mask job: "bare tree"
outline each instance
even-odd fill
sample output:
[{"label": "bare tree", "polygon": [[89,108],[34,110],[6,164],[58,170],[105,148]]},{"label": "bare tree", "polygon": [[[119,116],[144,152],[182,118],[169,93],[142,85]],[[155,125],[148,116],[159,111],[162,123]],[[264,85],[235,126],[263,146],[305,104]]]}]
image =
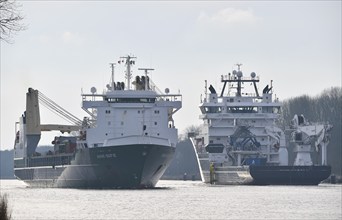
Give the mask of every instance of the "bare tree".
[{"label": "bare tree", "polygon": [[11,42],[12,35],[17,32],[25,29],[25,27],[20,23],[23,19],[23,17],[20,13],[19,9],[22,5],[17,4],[15,0],[0,0],[0,39],[9,43]]},{"label": "bare tree", "polygon": [[179,141],[182,141],[187,139],[191,137],[193,137],[199,134],[200,128],[200,126],[191,125],[187,127],[186,127],[184,131],[180,134],[179,135]]}]

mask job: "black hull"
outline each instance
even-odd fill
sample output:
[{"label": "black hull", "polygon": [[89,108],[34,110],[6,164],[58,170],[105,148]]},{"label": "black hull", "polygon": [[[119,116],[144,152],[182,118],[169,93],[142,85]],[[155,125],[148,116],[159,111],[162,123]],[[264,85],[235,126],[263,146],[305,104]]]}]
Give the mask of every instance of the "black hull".
[{"label": "black hull", "polygon": [[326,179],[330,176],[331,172],[331,166],[264,166],[252,165],[248,168],[253,179],[253,184],[260,185],[318,185],[322,181]]},{"label": "black hull", "polygon": [[155,145],[140,144],[135,145],[115,146],[107,147],[78,149],[69,165],[51,166],[27,167],[15,169],[15,174],[17,178],[24,181],[34,187],[50,187],[73,188],[150,188],[154,187],[171,162],[175,151],[174,147]]}]

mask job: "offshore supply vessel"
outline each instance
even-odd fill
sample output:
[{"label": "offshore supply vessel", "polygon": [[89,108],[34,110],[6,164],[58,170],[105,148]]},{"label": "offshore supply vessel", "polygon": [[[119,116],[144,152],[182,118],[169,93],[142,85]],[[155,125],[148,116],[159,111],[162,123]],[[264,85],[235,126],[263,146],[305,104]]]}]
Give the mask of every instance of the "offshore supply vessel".
[{"label": "offshore supply vessel", "polygon": [[[200,107],[201,113],[200,117],[203,121],[198,133],[194,133],[190,135],[198,160],[202,181],[206,183],[219,184],[316,184],[329,177],[331,170],[330,166],[326,166],[326,156],[322,166],[313,166],[310,156],[312,149],[311,143],[315,143],[316,147],[323,144],[322,153],[326,155],[326,147],[328,143],[327,133],[330,129],[329,125],[320,125],[320,129],[312,131],[312,127],[303,128],[309,124],[303,122],[295,124],[292,128],[293,141],[296,145],[297,158],[293,166],[288,164],[288,150],[285,133],[277,123],[280,117],[282,104],[273,94],[273,81],[263,89],[260,95],[258,89],[259,77],[253,71],[248,78],[242,75],[241,64],[237,64],[237,69],[220,77],[223,84],[222,90],[219,95],[213,86],[209,86],[210,93],[207,92],[207,81],[205,81],[205,96],[201,101]],[[299,137],[306,138],[303,142]],[[318,135],[323,135],[318,141]],[[247,86],[251,89],[246,92]]]},{"label": "offshore supply vessel", "polygon": [[[91,88],[91,93],[82,95],[82,108],[90,115],[79,120],[39,91],[30,88],[26,95],[26,110],[16,125],[16,135],[14,149],[14,169],[16,177],[32,186],[41,187],[99,188],[147,188],[154,187],[172,160],[178,138],[173,116],[182,106],[182,96],[178,94],[169,94],[169,88],[165,89],[165,93],[160,92],[148,75],[150,68],[138,68],[144,71],[144,75],[136,77],[132,83],[132,67],[135,63],[136,57],[130,56],[120,57],[119,63],[126,66],[125,76],[127,83],[114,81],[114,63],[111,64],[112,70],[111,80],[103,94],[98,94],[95,87]],[[70,120],[74,125],[46,125],[40,124],[39,102]],[[37,146],[41,136],[41,131],[50,131],[57,130],[64,132],[70,132],[75,135],[55,137],[53,149],[43,152],[39,152]]]}]

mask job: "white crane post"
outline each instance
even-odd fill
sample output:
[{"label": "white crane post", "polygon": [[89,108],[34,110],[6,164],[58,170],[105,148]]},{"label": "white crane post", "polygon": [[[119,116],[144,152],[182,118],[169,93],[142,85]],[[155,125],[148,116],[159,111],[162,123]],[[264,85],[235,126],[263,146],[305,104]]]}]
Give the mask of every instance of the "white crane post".
[{"label": "white crane post", "polygon": [[114,74],[115,63],[110,63],[112,72],[111,81],[111,87],[113,91],[115,87]]},{"label": "white crane post", "polygon": [[322,145],[322,165],[327,165],[327,151],[326,153],[327,149],[325,142],[323,140]]},{"label": "white crane post", "polygon": [[28,135],[39,135],[41,134],[40,127],[40,116],[38,98],[38,90],[35,90],[31,88],[29,88],[27,93],[26,96],[26,122],[27,130],[26,130]]}]

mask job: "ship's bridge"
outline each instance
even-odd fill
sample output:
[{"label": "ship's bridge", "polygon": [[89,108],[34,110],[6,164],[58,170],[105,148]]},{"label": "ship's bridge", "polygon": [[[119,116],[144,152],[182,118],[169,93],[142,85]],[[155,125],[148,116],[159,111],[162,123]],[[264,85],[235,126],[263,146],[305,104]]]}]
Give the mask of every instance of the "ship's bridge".
[{"label": "ship's bridge", "polygon": [[180,108],[182,100],[182,96],[179,94],[158,94],[154,91],[150,90],[145,91],[137,90],[115,90],[113,91],[109,91],[105,94],[82,94],[83,102],[83,108],[89,108],[102,106],[107,104],[105,103],[152,103],[164,101],[167,102],[176,102],[178,107],[176,108]]},{"label": "ship's bridge", "polygon": [[107,92],[104,98],[104,100],[109,102],[110,103],[154,103],[156,100],[157,95],[156,92],[149,90],[145,91],[137,90],[116,90]]},{"label": "ship's bridge", "polygon": [[[271,108],[275,108],[279,110],[281,106],[281,102],[275,101],[277,102],[260,102],[254,101],[251,99],[248,101],[239,102],[233,101],[231,103],[229,98],[227,98],[219,100],[219,102],[204,102],[199,106],[203,114],[206,113],[220,113],[221,111],[222,110],[227,109],[227,110],[235,108],[239,108],[254,109],[258,112],[264,108],[264,109]],[[213,109],[220,110],[218,111],[209,111],[209,109],[215,110]]]},{"label": "ship's bridge", "polygon": [[109,98],[107,99],[114,98],[152,98],[156,98],[157,95],[155,91],[149,90],[108,90],[110,91],[106,92],[105,98]]},{"label": "ship's bridge", "polygon": [[229,102],[229,99],[227,99],[226,102],[218,102],[214,103],[210,102],[205,102],[203,103],[199,106],[202,113],[202,114],[213,113],[278,113],[280,112],[281,104],[280,102]]}]

